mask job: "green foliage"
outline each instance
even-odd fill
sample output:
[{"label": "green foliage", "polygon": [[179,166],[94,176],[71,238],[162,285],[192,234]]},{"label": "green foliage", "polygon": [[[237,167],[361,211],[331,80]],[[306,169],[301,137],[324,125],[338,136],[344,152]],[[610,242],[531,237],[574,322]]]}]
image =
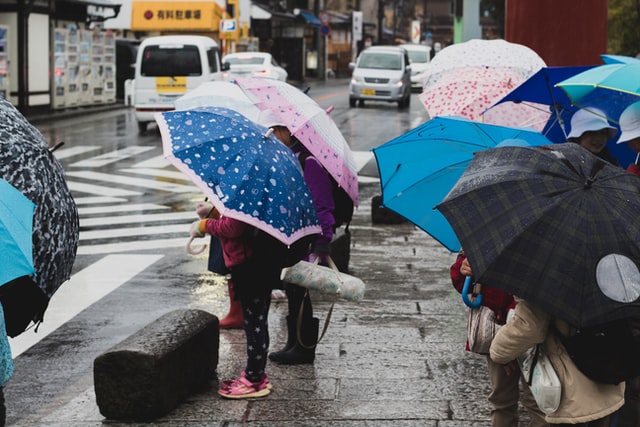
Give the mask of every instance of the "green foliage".
[{"label": "green foliage", "polygon": [[640,51],[640,0],[609,0],[608,35],[608,54],[614,54],[632,56],[636,56]]}]

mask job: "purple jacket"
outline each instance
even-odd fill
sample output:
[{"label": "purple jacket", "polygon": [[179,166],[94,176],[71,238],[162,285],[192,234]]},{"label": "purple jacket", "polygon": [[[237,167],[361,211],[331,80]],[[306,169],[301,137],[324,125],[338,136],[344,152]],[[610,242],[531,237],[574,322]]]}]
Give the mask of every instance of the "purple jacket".
[{"label": "purple jacket", "polygon": [[[310,155],[305,159],[304,168],[304,179],[311,192],[312,198],[322,230],[321,236],[317,239],[315,244],[319,246],[327,245],[331,242],[333,235],[333,227],[335,223],[333,215],[334,206],[333,193],[333,185],[327,171],[322,166],[316,158]],[[298,157],[302,151],[307,151],[299,142],[291,148]]]}]

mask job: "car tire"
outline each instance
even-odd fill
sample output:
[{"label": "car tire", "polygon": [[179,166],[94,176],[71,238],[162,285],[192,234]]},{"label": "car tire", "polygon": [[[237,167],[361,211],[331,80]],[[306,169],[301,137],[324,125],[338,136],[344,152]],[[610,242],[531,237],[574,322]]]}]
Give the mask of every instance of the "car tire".
[{"label": "car tire", "polygon": [[359,107],[364,107],[365,103],[366,102],[362,99],[360,100],[359,101]]},{"label": "car tire", "polygon": [[351,98],[349,100],[349,106],[352,108],[356,106],[356,100],[357,99]]},{"label": "car tire", "polygon": [[143,133],[146,132],[147,128],[147,122],[138,122],[138,125],[139,133]]}]

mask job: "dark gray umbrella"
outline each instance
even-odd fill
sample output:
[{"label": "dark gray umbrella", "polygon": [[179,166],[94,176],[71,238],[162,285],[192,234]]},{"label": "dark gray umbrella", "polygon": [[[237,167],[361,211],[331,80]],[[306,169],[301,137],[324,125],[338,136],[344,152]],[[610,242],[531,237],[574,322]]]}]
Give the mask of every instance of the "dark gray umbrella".
[{"label": "dark gray umbrella", "polygon": [[534,304],[578,327],[591,325],[640,313],[640,178],[600,159],[575,143],[564,143],[534,148],[524,147],[504,147],[479,152],[444,201],[437,207],[450,223],[460,240],[478,281],[505,290]]},{"label": "dark gray umbrella", "polygon": [[[66,182],[63,169],[50,150],[43,136],[14,106],[4,99],[0,99],[0,177],[14,186],[35,204],[33,231],[33,256],[36,275],[31,278],[24,278],[18,281],[21,287],[30,281],[34,282],[44,295],[44,301],[48,300],[63,282],[69,279],[75,258],[79,235],[79,222],[77,208]],[[10,286],[5,285],[0,288],[9,324],[11,307],[7,307],[5,295]],[[37,293],[18,291],[22,298],[41,298]],[[35,313],[36,319],[30,320],[41,320],[42,313]]]}]

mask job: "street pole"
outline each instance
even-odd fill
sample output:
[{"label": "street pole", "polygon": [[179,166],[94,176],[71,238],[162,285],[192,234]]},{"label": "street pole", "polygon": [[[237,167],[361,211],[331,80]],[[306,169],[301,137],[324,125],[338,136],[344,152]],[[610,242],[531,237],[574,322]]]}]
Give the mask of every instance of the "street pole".
[{"label": "street pole", "polygon": [[384,6],[384,0],[378,0],[378,17],[377,15],[378,21],[378,37],[377,44],[383,44],[382,39],[383,41],[383,28]]}]

